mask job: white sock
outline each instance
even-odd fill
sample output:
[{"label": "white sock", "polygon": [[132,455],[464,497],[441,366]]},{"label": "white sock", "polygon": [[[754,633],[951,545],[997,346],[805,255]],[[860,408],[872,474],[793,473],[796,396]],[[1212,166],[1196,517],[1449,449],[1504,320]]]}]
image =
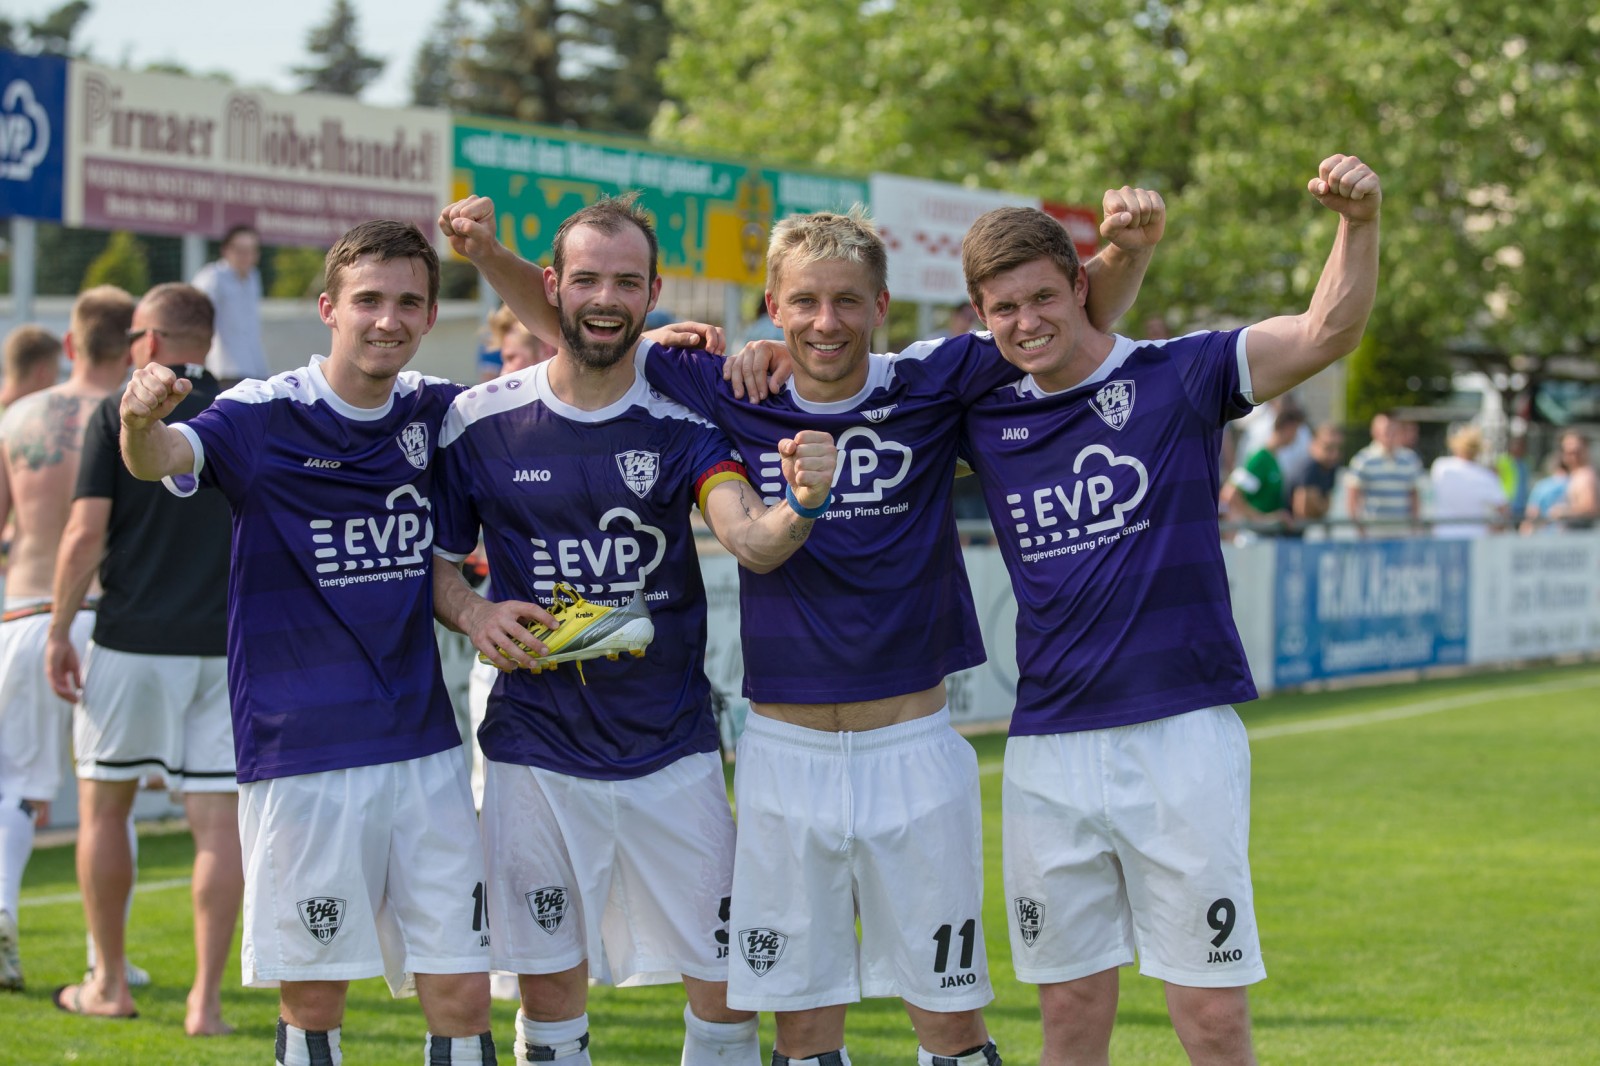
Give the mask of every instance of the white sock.
[{"label": "white sock", "polygon": [[575,1019],[548,1023],[533,1021],[519,1010],[516,1017],[516,1041],[514,1047],[514,1055],[517,1066],[527,1063],[559,1061],[569,1066],[593,1066],[589,1053],[588,1017],[586,1013]]},{"label": "white sock", "polygon": [[686,1005],[684,1012],[685,1036],[681,1066],[761,1066],[758,1018],[752,1018],[744,1022],[718,1023],[702,1020]]},{"label": "white sock", "polygon": [[0,910],[8,911],[14,916],[18,914],[22,877],[34,846],[35,828],[32,813],[24,810],[18,800],[8,797],[0,802],[0,844]]},{"label": "white sock", "polygon": [[496,1066],[497,1060],[492,1034],[486,1031],[475,1036],[450,1038],[427,1034],[425,1040],[425,1066]]},{"label": "white sock", "polygon": [[277,1022],[276,1059],[277,1066],[342,1066],[342,1056],[340,1048],[340,1027],[325,1031],[305,1031],[289,1025],[280,1017]]},{"label": "white sock", "polygon": [[779,1054],[775,1049],[772,1054],[771,1066],[851,1066],[851,1061],[845,1048],[841,1047],[838,1051],[827,1052],[803,1059],[793,1059]]},{"label": "white sock", "polygon": [[918,1052],[918,1066],[1001,1066],[1001,1060],[995,1043],[991,1040],[980,1046],[954,1056],[935,1055],[919,1045]]}]

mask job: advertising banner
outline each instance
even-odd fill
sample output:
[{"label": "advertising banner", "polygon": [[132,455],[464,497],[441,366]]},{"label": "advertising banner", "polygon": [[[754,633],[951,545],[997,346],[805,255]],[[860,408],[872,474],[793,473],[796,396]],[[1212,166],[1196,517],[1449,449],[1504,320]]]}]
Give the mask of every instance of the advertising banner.
[{"label": "advertising banner", "polygon": [[1524,537],[1498,536],[1474,541],[1471,639],[1469,661],[1473,663],[1504,662],[1600,650],[1600,533],[1574,532]]},{"label": "advertising banner", "polygon": [[1039,199],[990,190],[972,189],[943,182],[878,173],[871,177],[871,201],[875,222],[888,250],[889,290],[895,300],[950,304],[969,302],[959,256],[962,238],[978,216],[998,206],[1040,206]]},{"label": "advertising banner", "polygon": [[19,217],[59,221],[63,214],[64,151],[68,70],[68,60],[56,57],[31,57],[0,51],[0,217]]},{"label": "advertising banner", "polygon": [[268,244],[327,246],[356,223],[382,217],[412,221],[432,237],[450,185],[447,160],[449,119],[443,110],[372,108],[347,98],[313,93],[286,95],[238,87],[212,80],[116,70],[75,62],[71,67],[65,219],[68,225],[174,235],[195,233],[217,238],[233,225],[252,224]]},{"label": "advertising banner", "polygon": [[1305,543],[1281,539],[1277,546],[1275,686],[1281,687],[1338,676],[1467,662],[1470,542],[1420,539],[1409,540]]},{"label": "advertising banner", "polygon": [[494,200],[501,242],[528,260],[548,263],[554,234],[565,217],[602,197],[638,190],[640,205],[652,215],[658,232],[660,273],[756,285],[764,282],[766,248],[773,222],[793,213],[844,209],[867,200],[867,183],[853,177],[775,170],[752,163],[702,158],[658,150],[641,141],[628,141],[484,119],[458,120],[454,128],[454,199],[477,194]]}]

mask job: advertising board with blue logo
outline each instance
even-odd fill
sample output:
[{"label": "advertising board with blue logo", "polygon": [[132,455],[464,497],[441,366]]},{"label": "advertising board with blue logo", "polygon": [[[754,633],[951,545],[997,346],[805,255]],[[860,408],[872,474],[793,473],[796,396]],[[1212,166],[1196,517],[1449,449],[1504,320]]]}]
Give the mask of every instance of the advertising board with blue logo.
[{"label": "advertising board with blue logo", "polygon": [[1283,540],[1277,546],[1275,622],[1275,682],[1279,687],[1341,676],[1467,662],[1468,645],[1470,544],[1466,541],[1415,539],[1390,541],[1305,543]]},{"label": "advertising board with blue logo", "polygon": [[68,61],[59,57],[35,57],[0,51],[0,217],[20,217],[59,221],[63,214],[64,154]]}]

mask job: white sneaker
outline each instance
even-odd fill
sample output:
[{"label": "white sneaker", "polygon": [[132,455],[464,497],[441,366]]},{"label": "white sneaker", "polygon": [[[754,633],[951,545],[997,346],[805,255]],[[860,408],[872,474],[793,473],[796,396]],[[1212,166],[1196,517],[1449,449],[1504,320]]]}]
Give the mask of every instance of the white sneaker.
[{"label": "white sneaker", "polygon": [[0,990],[21,991],[24,987],[24,977],[21,966],[18,944],[18,927],[15,917],[8,911],[0,910]]}]

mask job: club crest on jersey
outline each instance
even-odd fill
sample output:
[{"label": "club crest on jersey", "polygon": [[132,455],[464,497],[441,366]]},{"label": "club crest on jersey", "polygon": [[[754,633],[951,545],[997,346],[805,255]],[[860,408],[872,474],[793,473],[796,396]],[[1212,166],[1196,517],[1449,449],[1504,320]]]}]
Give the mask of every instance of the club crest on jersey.
[{"label": "club crest on jersey", "polygon": [[567,889],[563,886],[545,886],[526,893],[525,898],[534,921],[547,933],[553,935],[560,925],[567,911]]},{"label": "club crest on jersey", "polygon": [[311,897],[298,902],[297,909],[304,925],[310,934],[324,945],[330,943],[340,929],[347,905],[345,900],[331,897]]},{"label": "club crest on jersey", "polygon": [[892,404],[884,407],[868,410],[862,412],[863,416],[870,422],[875,423],[881,423],[897,408],[898,404]]},{"label": "club crest on jersey", "polygon": [[1135,383],[1125,378],[1104,383],[1089,403],[1093,410],[1112,428],[1120,431],[1126,424],[1130,418],[1135,396]]},{"label": "club crest on jersey", "polygon": [[1045,907],[1041,901],[1026,897],[1019,897],[1014,900],[1014,908],[1020,936],[1027,947],[1032,947],[1040,935]]},{"label": "club crest on jersey", "polygon": [[656,482],[659,474],[659,453],[636,450],[630,450],[615,455],[618,468],[627,487],[638,497],[645,498]]},{"label": "club crest on jersey", "polygon": [[742,930],[738,934],[741,954],[749,967],[758,976],[763,976],[778,963],[789,939],[788,935],[772,929],[760,927]]},{"label": "club crest on jersey", "polygon": [[428,428],[424,422],[412,422],[403,429],[397,438],[397,442],[407,460],[420,471],[426,469],[428,464]]}]

